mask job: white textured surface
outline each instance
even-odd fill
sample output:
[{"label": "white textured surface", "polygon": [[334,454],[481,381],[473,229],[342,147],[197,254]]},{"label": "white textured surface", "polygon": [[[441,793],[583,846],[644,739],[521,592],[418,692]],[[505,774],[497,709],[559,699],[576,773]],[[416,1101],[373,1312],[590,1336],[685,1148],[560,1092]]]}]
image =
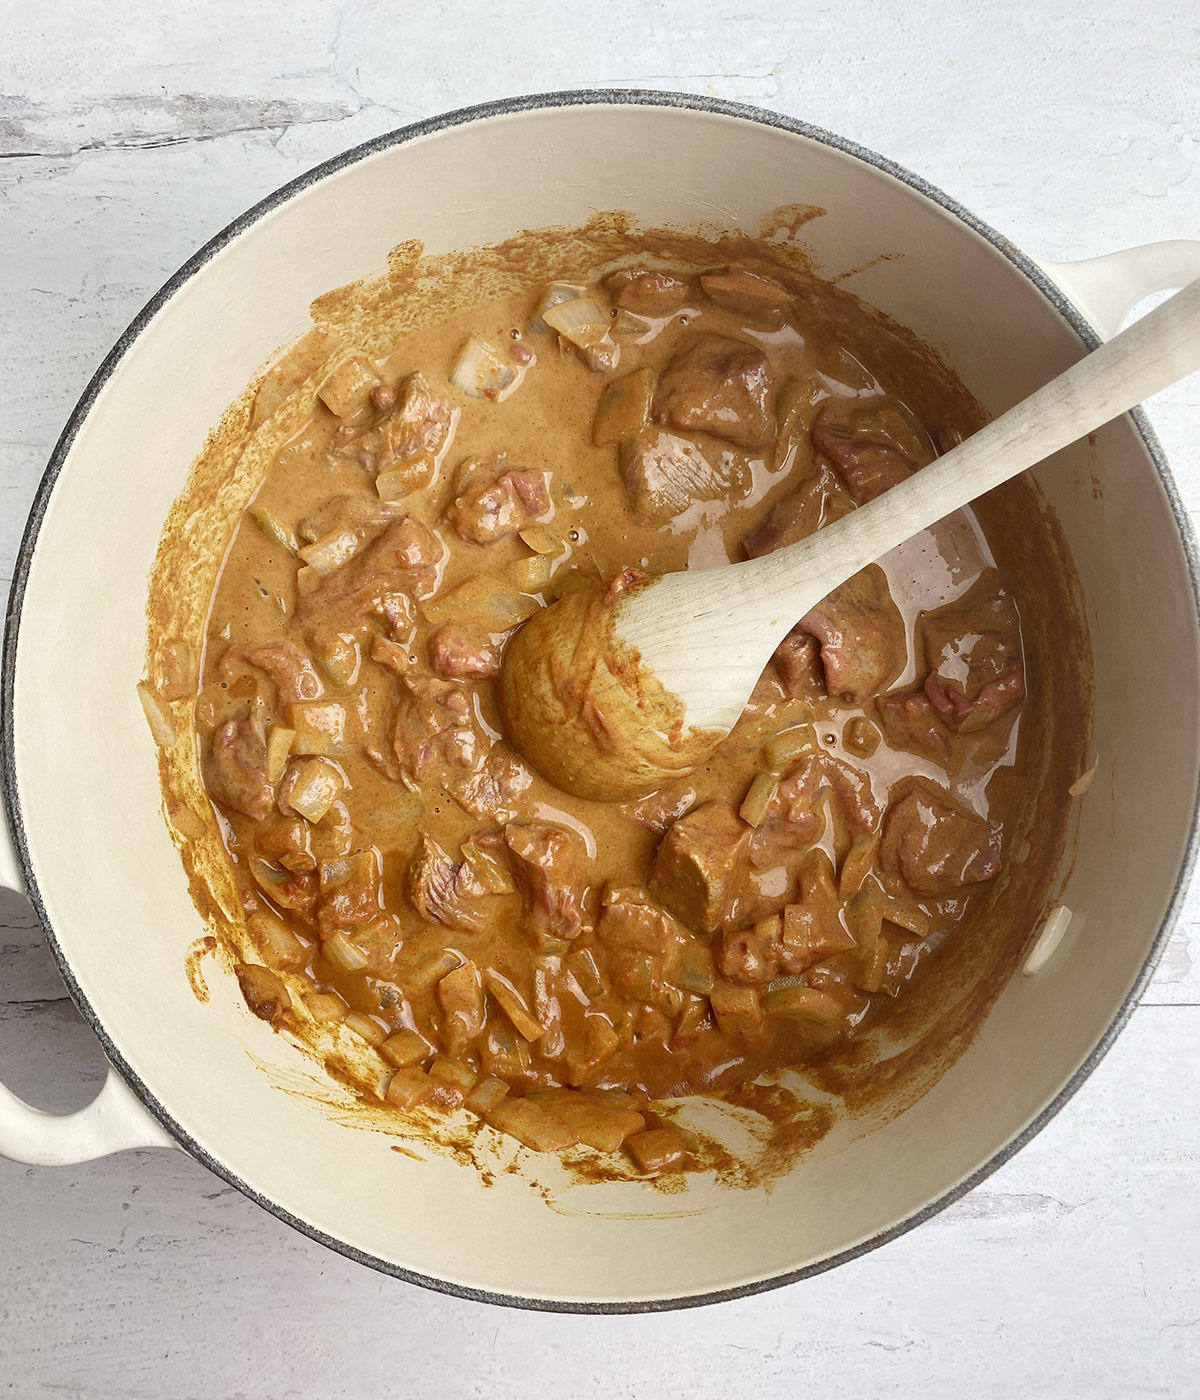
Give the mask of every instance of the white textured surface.
[{"label": "white textured surface", "polygon": [[[1032,253],[1051,259],[1082,257],[1156,239],[1200,235],[1200,34],[1192,0],[976,4],[958,0],[763,1],[737,10],[705,0],[614,1],[594,11],[538,0],[518,6],[318,0],[195,0],[188,6],[0,0],[0,582],[8,582],[24,516],[58,431],[100,359],[137,309],[179,263],[244,208],[323,158],[403,123],[491,97],[568,87],[641,86],[710,93],[787,112],[881,151],[931,180]],[[192,1400],[556,1395],[667,1398],[915,1395],[925,1398],[1191,1396],[1200,1389],[1200,1095],[1200,899],[1193,897],[1143,1004],[1108,1058],[1048,1130],[980,1188],[921,1229],[840,1270],[775,1293],[698,1312],[602,1319],[511,1313],[419,1291],[346,1262],[291,1231],[179,1154],[136,1152],[77,1168],[28,1169],[0,1161],[0,1390],[5,1394]],[[13,1089],[48,1109],[77,1107],[96,1091],[104,1070],[96,1045],[67,1000],[27,908],[0,894],[0,1073]],[[1194,380],[1151,401],[1150,410],[1192,509],[1200,509],[1200,453],[1194,444],[1200,386]]]}]

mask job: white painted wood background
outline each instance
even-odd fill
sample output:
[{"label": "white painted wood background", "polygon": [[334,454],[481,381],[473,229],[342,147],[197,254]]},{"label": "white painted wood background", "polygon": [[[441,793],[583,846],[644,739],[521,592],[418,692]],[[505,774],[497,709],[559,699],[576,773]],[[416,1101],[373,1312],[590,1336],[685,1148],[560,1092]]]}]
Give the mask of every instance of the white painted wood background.
[{"label": "white painted wood background", "polygon": [[[1159,239],[1200,236],[1200,32],[1194,0],[808,0],[607,1],[603,6],[404,0],[0,1],[0,584],[6,585],[34,486],[67,414],[111,343],[152,292],[196,247],[260,197],[329,155],[417,118],[493,97],[567,87],[644,86],[714,94],[791,113],[883,152],[931,180],[1031,252],[1057,260]],[[0,1390],[4,1395],[196,1400],[509,1397],[919,1397],[923,1400],[1200,1395],[1200,899],[1192,900],[1150,991],[1114,1051],[1048,1130],[980,1188],[916,1232],[834,1273],[764,1296],[689,1313],[598,1319],[510,1312],[422,1292],[347,1262],[288,1229],[179,1153],[129,1153],[85,1166],[42,1171],[0,1161]],[[0,1076],[30,1101],[58,1111],[86,1103],[102,1074],[102,1057],[60,984],[28,908],[0,895]],[[1190,504],[1200,509],[1199,384],[1194,379],[1149,406]]]}]

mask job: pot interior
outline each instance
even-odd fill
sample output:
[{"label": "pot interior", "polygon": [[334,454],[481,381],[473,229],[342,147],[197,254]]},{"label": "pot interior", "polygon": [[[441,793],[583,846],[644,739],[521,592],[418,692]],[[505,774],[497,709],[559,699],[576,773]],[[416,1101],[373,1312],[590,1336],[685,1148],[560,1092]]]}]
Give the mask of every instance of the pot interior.
[{"label": "pot interior", "polygon": [[671,1198],[630,1183],[572,1187],[555,1162],[538,1160],[531,1175],[499,1175],[485,1186],[473,1170],[432,1152],[418,1160],[323,1104],[308,1061],[248,1013],[231,977],[210,975],[207,1003],[196,999],[183,972],[187,948],[205,932],[162,818],[155,753],[134,692],[144,663],[146,586],[163,523],[208,432],[266,359],[305,330],[314,296],[381,269],[395,243],[417,237],[431,253],[499,241],[527,228],[582,225],[598,209],[629,209],[645,226],[709,224],[757,231],[770,211],[791,203],[825,208],[798,235],[824,277],[862,268],[842,284],[937,347],[988,411],[998,414],[1081,356],[1081,338],[1006,252],[902,180],[816,138],[723,111],[602,102],[506,111],[433,130],[373,151],[303,185],[225,241],[153,309],[84,414],[44,508],[28,568],[14,659],[11,759],[24,848],[52,937],[116,1059],[202,1159],[308,1230],[383,1267],[459,1289],[576,1306],[628,1306],[747,1288],[821,1264],[910,1220],[991,1162],[1048,1108],[1104,1041],[1147,965],[1187,859],[1197,782],[1197,622],[1189,567],[1171,499],[1143,438],[1127,416],[1043,465],[1035,475],[1071,546],[1086,601],[1095,666],[1096,780],[1077,808],[1077,846],[1060,897],[1075,913],[1064,945],[1040,976],[1013,978],[967,1053],[910,1109],[869,1134],[847,1122],[768,1194],[697,1184]]}]

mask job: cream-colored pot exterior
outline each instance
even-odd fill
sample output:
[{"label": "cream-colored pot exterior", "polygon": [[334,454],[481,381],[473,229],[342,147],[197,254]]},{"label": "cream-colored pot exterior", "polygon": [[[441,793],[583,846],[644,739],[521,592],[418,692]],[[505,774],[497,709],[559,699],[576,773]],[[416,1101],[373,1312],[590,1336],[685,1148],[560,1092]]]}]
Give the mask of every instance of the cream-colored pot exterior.
[{"label": "cream-colored pot exterior", "polygon": [[[1089,330],[1033,263],[881,161],[763,113],[660,95],[576,94],[461,114],[386,138],[327,167],[246,217],[172,281],[123,341],[76,414],[42,487],[18,572],[6,657],[5,788],[19,866],[75,994],[125,1078],[169,1132],[216,1170],[310,1233],[377,1266],[448,1289],[535,1305],[624,1308],[687,1302],[767,1285],[822,1266],[900,1229],[995,1165],[1069,1094],[1116,1032],[1161,946],[1189,866],[1198,770],[1198,628],[1187,528],[1146,428],[1125,417],[1036,473],[1071,542],[1088,602],[1096,667],[1098,775],[1080,811],[1076,863],[1061,897],[1076,912],[1064,944],[1040,976],[1013,979],[970,1050],[914,1108],[864,1138],[837,1132],[770,1194],[694,1186],[687,1196],[663,1197],[634,1184],[564,1188],[554,1210],[517,1175],[485,1188],[474,1172],[436,1154],[421,1162],[391,1151],[387,1136],[338,1124],[313,1102],[280,1090],[258,1062],[303,1068],[288,1044],[247,1013],[232,978],[212,976],[212,1002],[197,1002],[184,975],[184,950],[203,931],[162,818],[154,750],[134,692],[143,667],[145,586],[164,520],[209,429],[269,355],[305,329],[313,296],[379,269],[398,240],[419,237],[430,253],[505,239],[523,228],[583,224],[595,210],[629,208],[647,225],[705,223],[756,229],[766,212],[792,200],[829,210],[803,230],[819,269],[836,274],[893,253],[844,284],[940,348],[990,412],[1001,412],[1080,357]],[[0,1103],[0,1151],[52,1162],[168,1139],[115,1078],[93,1108],[69,1120],[38,1120],[10,1097]],[[1200,274],[1196,245],[1172,245],[1059,272],[1103,333],[1139,294]],[[15,884],[18,865],[0,849],[0,876]],[[537,1176],[553,1186],[557,1165],[546,1158]]]}]

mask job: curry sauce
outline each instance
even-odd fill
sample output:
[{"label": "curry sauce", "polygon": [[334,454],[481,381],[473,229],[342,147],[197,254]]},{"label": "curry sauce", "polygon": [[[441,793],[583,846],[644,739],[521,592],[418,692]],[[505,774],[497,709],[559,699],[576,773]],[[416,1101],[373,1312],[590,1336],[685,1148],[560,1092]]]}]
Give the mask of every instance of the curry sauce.
[{"label": "curry sauce", "polygon": [[[979,407],[944,368],[927,376],[875,313],[758,248],[725,266],[674,260],[658,249],[560,268],[549,283],[453,310],[378,352],[318,325],[262,378],[247,432],[308,395],[311,408],[275,452],[224,554],[193,683],[196,751],[256,952],[236,968],[249,1008],[272,1024],[339,1022],[378,1050],[395,1110],[466,1107],[535,1150],[624,1149],[645,1172],[686,1164],[696,1144],[652,1107],[677,1096],[735,1090],[784,1069],[828,1066],[901,1002],[929,960],[963,934],[1027,841],[1020,817],[1038,798],[1037,728],[1050,720],[1027,661],[1022,580],[1004,571],[1004,545],[965,509],[863,570],[797,623],[764,672],[741,720],[711,759],[658,783],[572,796],[554,781],[558,759],[537,749],[537,686],[570,698],[593,661],[596,600],[645,576],[760,556],[812,533],[911,475],[981,425]],[[530,678],[504,660],[556,602],[574,630],[552,652],[539,642]],[[590,714],[602,753],[606,716]]]}]

